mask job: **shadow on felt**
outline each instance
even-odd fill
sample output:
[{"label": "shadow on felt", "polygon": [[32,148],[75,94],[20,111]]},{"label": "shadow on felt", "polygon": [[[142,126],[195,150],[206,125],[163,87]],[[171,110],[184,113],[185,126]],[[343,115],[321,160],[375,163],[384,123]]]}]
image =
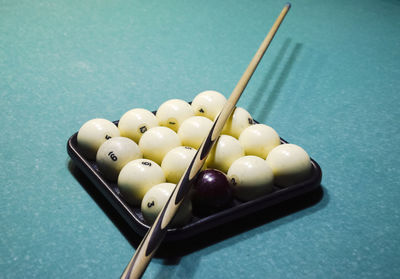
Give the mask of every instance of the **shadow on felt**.
[{"label": "shadow on felt", "polygon": [[[261,117],[257,117],[257,121],[264,124],[275,103],[286,81],[289,76],[296,61],[302,50],[303,44],[297,43],[290,49],[291,45],[293,44],[291,39],[287,37],[271,64],[268,71],[265,75],[264,79],[253,98],[248,107],[249,111],[254,112],[259,110],[263,111]],[[281,68],[280,65],[286,60],[285,64]],[[278,76],[274,78],[276,74]]]},{"label": "shadow on felt", "polygon": [[[202,249],[242,233],[248,232],[257,227],[268,224],[268,229],[272,229],[280,225],[291,221],[293,219],[286,219],[281,222],[273,222],[277,220],[310,207],[312,208],[295,217],[298,218],[315,212],[326,206],[329,200],[327,193],[323,186],[320,186],[309,192],[278,204],[274,206],[267,208],[209,230],[191,238],[180,241],[172,241],[161,244],[154,257],[156,258],[163,259],[163,264],[168,265],[176,265],[181,261],[181,257]],[[70,159],[68,163],[68,168],[70,172],[124,236],[133,247],[137,248],[142,239],[119,214],[95,186]]]}]

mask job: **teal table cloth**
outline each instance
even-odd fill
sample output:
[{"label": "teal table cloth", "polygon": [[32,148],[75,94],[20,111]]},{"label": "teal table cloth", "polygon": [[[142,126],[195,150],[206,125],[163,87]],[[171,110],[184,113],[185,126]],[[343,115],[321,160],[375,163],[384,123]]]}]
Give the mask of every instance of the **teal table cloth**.
[{"label": "teal table cloth", "polygon": [[[228,97],[284,5],[286,1],[172,1],[139,1],[133,0],[101,1],[25,1],[0,1],[0,54],[1,138],[0,205],[1,211],[0,278],[119,278],[140,240],[71,161],[66,150],[67,139],[92,117],[116,120],[133,107],[155,110],[167,99],[177,98],[189,101],[202,91],[215,89]],[[290,11],[238,104],[250,112],[255,119],[272,127],[287,141],[300,145],[321,165],[323,175],[319,197],[308,203],[285,204],[196,237],[191,244],[163,248],[150,263],[142,278],[398,278],[400,274],[400,185],[399,181],[400,133],[400,2],[396,0],[336,1],[294,1]]]}]

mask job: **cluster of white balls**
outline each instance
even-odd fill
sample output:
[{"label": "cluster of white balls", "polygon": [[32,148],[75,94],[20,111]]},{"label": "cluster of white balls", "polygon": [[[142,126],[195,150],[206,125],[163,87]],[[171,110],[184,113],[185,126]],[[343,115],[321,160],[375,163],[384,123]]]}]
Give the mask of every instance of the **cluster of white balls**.
[{"label": "cluster of white balls", "polygon": [[[137,108],[127,111],[120,119],[117,125],[105,119],[94,119],[87,122],[80,128],[77,138],[79,149],[86,158],[95,161],[100,172],[109,180],[116,181],[124,199],[133,206],[141,206],[144,219],[150,224],[154,221],[194,156],[197,150],[209,132],[215,119],[227,100],[222,94],[215,91],[204,91],[196,96],[191,104],[179,99],[168,100],[161,105],[155,114],[145,109]],[[225,173],[231,183],[235,196],[242,201],[252,200],[272,191],[274,184],[282,187],[286,187],[302,181],[309,175],[311,168],[310,158],[301,147],[291,144],[281,144],[279,136],[275,130],[267,125],[255,123],[249,112],[238,106],[232,114],[223,129],[222,133],[207,158],[205,168],[217,169]],[[186,199],[174,219],[174,225],[186,224],[191,217],[191,201]]]}]

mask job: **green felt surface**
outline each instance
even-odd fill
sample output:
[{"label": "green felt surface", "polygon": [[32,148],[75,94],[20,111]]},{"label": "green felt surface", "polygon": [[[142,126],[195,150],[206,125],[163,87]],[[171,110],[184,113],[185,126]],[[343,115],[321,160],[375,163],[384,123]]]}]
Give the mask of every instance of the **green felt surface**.
[{"label": "green felt surface", "polygon": [[[135,238],[84,178],[70,166],[66,148],[67,139],[87,120],[98,117],[115,120],[130,108],[139,107],[155,110],[164,101],[171,98],[190,100],[202,90],[215,89],[228,96],[285,3],[280,1],[0,1],[0,94],[1,98],[0,197],[1,222],[0,241],[0,278],[118,278],[135,249]],[[400,186],[399,182],[400,102],[400,0],[356,1],[333,0],[323,1],[292,1],[292,9],[238,104],[251,112],[254,118],[275,128],[282,137],[305,148],[321,166],[324,174],[322,184],[324,194],[321,201],[309,207],[265,221],[259,216],[254,224],[208,242],[178,258],[156,257],[150,264],[143,278],[395,278],[400,276]]]}]

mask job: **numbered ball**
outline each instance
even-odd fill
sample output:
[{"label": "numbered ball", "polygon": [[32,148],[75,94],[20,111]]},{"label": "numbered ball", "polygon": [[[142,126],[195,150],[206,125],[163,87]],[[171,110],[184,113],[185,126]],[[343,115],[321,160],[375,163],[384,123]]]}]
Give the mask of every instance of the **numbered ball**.
[{"label": "numbered ball", "polygon": [[133,140],[138,143],[141,137],[145,132],[151,128],[159,125],[158,120],[155,115],[151,112],[147,110],[138,108],[127,111],[124,115],[123,115],[119,121],[118,125],[119,131],[120,129],[121,136],[127,137]]},{"label": "numbered ball", "polygon": [[198,149],[203,141],[207,136],[213,124],[211,120],[205,117],[199,116],[194,116],[185,120],[182,124],[178,131],[178,135],[181,141],[183,146],[189,146]]},{"label": "numbered ball", "polygon": [[233,137],[228,135],[221,135],[215,144],[210,152],[206,161],[207,167],[217,169],[225,173],[226,173],[233,162],[237,159],[245,155],[244,151],[239,141]]},{"label": "numbered ball", "polygon": [[244,129],[254,124],[254,121],[249,112],[243,108],[237,106],[226,123],[222,131],[222,134],[225,134],[230,135],[238,139],[240,135]]},{"label": "numbered ball", "polygon": [[105,119],[92,119],[83,124],[83,126],[79,129],[77,137],[78,147],[80,151],[87,159],[94,160],[96,159],[96,154],[99,147],[108,139],[115,137],[120,136],[120,133],[116,125],[110,121]]},{"label": "numbered ball", "polygon": [[162,162],[161,167],[163,170],[167,181],[173,183],[177,184],[194,157],[196,153],[196,149],[191,147],[183,146],[178,147],[174,148],[167,153],[164,158]]},{"label": "numbered ball", "polygon": [[287,187],[303,181],[309,177],[311,173],[312,166],[310,158],[306,151],[302,148],[294,144],[282,144],[271,151],[268,156],[266,160],[272,170],[274,174],[274,178],[275,184],[283,187]]},{"label": "numbered ball", "polygon": [[244,156],[233,162],[228,171],[227,175],[235,196],[242,201],[247,201],[252,200],[269,193],[273,191],[273,182],[274,178],[272,170],[265,160],[257,156]]},{"label": "numbered ball", "polygon": [[118,175],[121,169],[129,162],[136,159],[142,158],[142,154],[137,144],[132,140],[128,138],[124,137],[114,137],[103,143],[98,150],[96,157],[96,163],[101,173],[103,173],[105,177],[112,181],[117,180]]},{"label": "numbered ball", "polygon": [[181,142],[179,137],[174,131],[169,128],[165,127],[153,127],[146,132],[141,138],[139,142],[139,147],[143,153],[143,157],[154,161],[160,165],[164,157],[170,150],[181,145]]},{"label": "numbered ball", "polygon": [[165,177],[163,172],[160,166],[153,161],[146,159],[137,159],[130,162],[123,167],[119,174],[118,179],[118,187],[122,195],[126,201],[132,205],[136,206],[140,206],[142,200],[146,192],[152,187],[157,184],[165,182]]},{"label": "numbered ball", "polygon": [[240,135],[239,140],[245,151],[246,155],[253,155],[258,156],[265,159],[270,151],[276,146],[280,145],[280,139],[278,133],[272,128],[264,124],[256,124],[250,126],[243,130]]},{"label": "numbered ball", "polygon": [[[155,220],[168,200],[173,191],[176,184],[170,183],[162,183],[152,187],[145,195],[142,201],[141,206],[142,215],[145,220],[147,224],[152,225]],[[171,222],[171,227],[178,227],[182,226],[186,224],[190,221],[192,214],[192,205],[190,199],[184,199],[183,201]]]},{"label": "numbered ball", "polygon": [[194,112],[191,105],[185,101],[178,99],[174,99],[164,102],[158,109],[156,115],[160,125],[167,127],[177,132],[179,128],[183,121],[192,116],[194,116]]},{"label": "numbered ball", "polygon": [[193,211],[196,215],[200,216],[204,216],[215,213],[230,206],[233,198],[232,191],[229,184],[228,180],[225,174],[217,170],[208,169],[200,172],[193,185],[192,194]]},{"label": "numbered ball", "polygon": [[210,120],[214,120],[216,116],[220,113],[227,100],[224,95],[216,91],[205,91],[198,94],[194,99],[191,104],[195,113],[195,115],[199,116],[203,116],[209,118]]}]

